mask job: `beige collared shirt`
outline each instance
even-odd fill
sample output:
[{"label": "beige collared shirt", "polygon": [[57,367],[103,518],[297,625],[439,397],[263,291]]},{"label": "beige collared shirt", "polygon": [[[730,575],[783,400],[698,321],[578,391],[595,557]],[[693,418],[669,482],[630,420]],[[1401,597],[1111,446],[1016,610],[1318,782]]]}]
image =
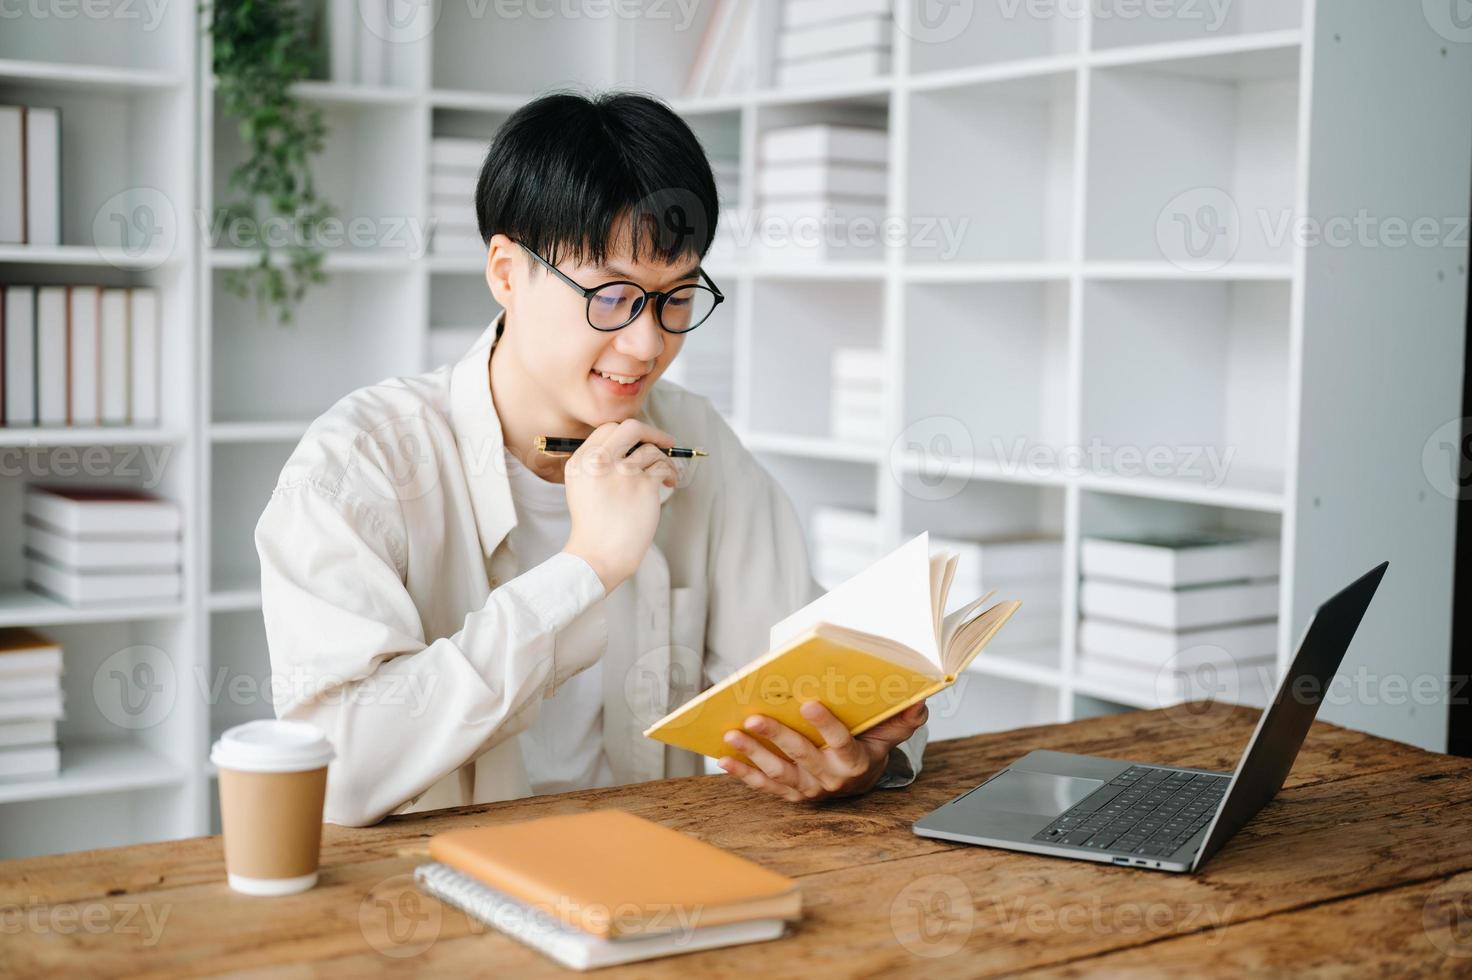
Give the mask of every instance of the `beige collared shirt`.
[{"label": "beige collared shirt", "polygon": [[[561,553],[519,575],[507,538],[516,518],[488,376],[489,352],[497,336],[498,319],[459,361],[422,375],[388,380],[351,393],[314,422],[286,464],[256,530],[276,714],[317,724],[338,753],[329,770],[325,820],[367,826],[387,814],[522,797],[531,793],[516,736],[533,722],[541,702],[569,678],[601,659],[603,680],[603,743],[617,783],[701,773],[699,757],[643,737],[645,727],[766,650],[769,626],[815,597],[802,531],[789,500],[705,399],[662,380],[650,391],[643,418],[711,455],[692,462],[678,489],[663,489],[657,537],[633,577],[637,635],[617,663],[609,662],[603,585],[586,561]],[[903,785],[918,771],[925,741],[924,729],[893,754],[883,785]]]}]

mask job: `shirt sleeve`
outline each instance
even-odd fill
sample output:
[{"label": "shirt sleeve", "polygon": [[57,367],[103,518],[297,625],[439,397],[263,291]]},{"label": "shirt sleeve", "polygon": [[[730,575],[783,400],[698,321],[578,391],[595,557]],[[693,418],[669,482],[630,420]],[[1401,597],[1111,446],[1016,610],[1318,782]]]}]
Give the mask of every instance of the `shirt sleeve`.
[{"label": "shirt sleeve", "polygon": [[455,634],[426,643],[419,613],[401,578],[395,556],[403,554],[403,530],[384,511],[310,482],[277,488],[254,532],[261,563],[263,610],[272,669],[277,716],[314,723],[327,734],[337,753],[329,768],[324,820],[358,827],[376,822],[475,756],[530,724],[538,701],[572,675],[596,662],[606,647],[606,625],[592,634],[602,640],[559,650],[555,635],[582,615],[601,616],[605,591],[593,568],[576,556],[561,553],[495,589]]},{"label": "shirt sleeve", "polygon": [[[812,579],[804,531],[789,497],[718,416],[716,421],[723,469],[713,509],[709,578],[710,607],[707,632],[706,685],[715,684],[768,650],[770,626],[822,595],[824,590]],[[924,725],[910,739],[892,749],[885,773],[877,785],[883,789],[911,784],[920,772],[928,734]]]}]

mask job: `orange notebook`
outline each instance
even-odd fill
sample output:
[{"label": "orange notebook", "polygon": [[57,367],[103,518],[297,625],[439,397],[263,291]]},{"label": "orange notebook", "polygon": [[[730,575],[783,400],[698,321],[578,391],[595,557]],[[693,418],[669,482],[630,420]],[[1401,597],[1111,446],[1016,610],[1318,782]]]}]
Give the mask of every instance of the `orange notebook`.
[{"label": "orange notebook", "polygon": [[667,932],[686,931],[759,920],[800,918],[802,896],[795,881],[690,836],[624,812],[610,809],[443,833],[430,838],[430,857],[534,908],[546,912],[565,925],[605,940]]},{"label": "orange notebook", "polygon": [[749,715],[763,714],[804,735],[817,746],[825,742],[815,727],[798,712],[802,701],[821,701],[856,735],[952,685],[1022,604],[1012,599],[986,606],[990,593],[944,615],[958,557],[949,553],[931,556],[928,534],[920,534],[864,571],[771,628],[769,652],[668,714],[644,732],[647,737],[712,757],[742,757],[722,740],[726,731],[742,728]]}]

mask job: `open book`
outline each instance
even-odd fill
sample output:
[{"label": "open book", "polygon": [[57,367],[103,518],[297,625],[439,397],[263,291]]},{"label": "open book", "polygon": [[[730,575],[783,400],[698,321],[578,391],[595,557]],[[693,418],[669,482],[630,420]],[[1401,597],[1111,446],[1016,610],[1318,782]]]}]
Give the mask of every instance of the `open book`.
[{"label": "open book", "polygon": [[753,713],[768,716],[822,745],[822,736],[798,713],[802,701],[820,700],[856,735],[950,686],[1020,606],[1016,600],[987,605],[991,592],[943,616],[957,561],[955,554],[930,555],[929,534],[921,534],[846,582],[772,627],[767,653],[666,716],[644,732],[648,737],[712,757],[740,755],[723,741],[725,731],[740,728]]}]

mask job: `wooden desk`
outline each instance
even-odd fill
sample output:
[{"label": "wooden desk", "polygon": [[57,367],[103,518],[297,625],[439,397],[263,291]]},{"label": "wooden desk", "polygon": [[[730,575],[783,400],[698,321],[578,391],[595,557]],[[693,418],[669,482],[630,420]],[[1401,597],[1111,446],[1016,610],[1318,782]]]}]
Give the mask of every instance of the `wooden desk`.
[{"label": "wooden desk", "polygon": [[321,885],[302,895],[275,899],[238,896],[225,885],[220,838],[203,838],[0,863],[0,973],[189,975],[218,970],[364,975],[380,971],[509,976],[559,974],[555,964],[414,890],[409,874],[417,861],[395,852],[450,828],[618,806],[707,840],[802,880],[806,915],[794,934],[776,942],[672,958],[629,968],[629,975],[845,976],[896,973],[930,977],[1036,972],[1059,975],[1146,971],[1158,973],[1332,970],[1357,974],[1472,973],[1472,762],[1316,724],[1281,795],[1196,876],[1129,870],[944,843],[912,836],[910,822],[1032,748],[1047,748],[1217,769],[1232,767],[1256,720],[1252,710],[1221,708],[1202,716],[1144,712],[933,744],[921,779],[911,788],[818,807],[793,806],[753,794],[729,777],[684,779],[393,818],[367,829],[325,828]]}]

